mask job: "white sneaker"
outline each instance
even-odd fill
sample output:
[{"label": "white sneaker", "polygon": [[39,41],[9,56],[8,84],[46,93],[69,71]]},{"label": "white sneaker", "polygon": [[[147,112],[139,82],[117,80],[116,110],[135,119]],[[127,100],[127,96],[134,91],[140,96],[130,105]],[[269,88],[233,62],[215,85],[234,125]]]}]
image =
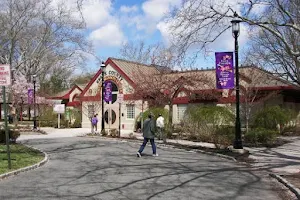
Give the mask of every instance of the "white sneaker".
[{"label": "white sneaker", "polygon": [[154,154],[151,156],[155,157],[158,157],[158,154]]},{"label": "white sneaker", "polygon": [[137,157],[141,157],[141,153],[139,152],[137,152]]}]

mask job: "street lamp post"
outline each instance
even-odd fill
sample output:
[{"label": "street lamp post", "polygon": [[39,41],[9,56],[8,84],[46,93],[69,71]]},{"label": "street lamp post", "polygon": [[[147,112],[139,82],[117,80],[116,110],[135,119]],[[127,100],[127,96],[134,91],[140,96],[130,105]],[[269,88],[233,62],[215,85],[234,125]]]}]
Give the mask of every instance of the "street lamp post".
[{"label": "street lamp post", "polygon": [[238,17],[237,13],[235,11],[234,15],[234,19],[231,21],[232,25],[232,30],[233,36],[235,40],[235,68],[236,82],[235,86],[236,90],[236,112],[235,131],[235,138],[234,145],[233,145],[235,149],[243,149],[242,141],[241,136],[241,131],[240,112],[240,99],[239,90],[240,92],[239,85],[239,76],[238,57],[238,38],[240,30],[240,26],[239,24],[241,21]]},{"label": "street lamp post", "polygon": [[104,80],[105,70],[106,66],[104,62],[103,61],[101,65],[102,73],[102,79],[101,83],[102,85],[101,92],[102,90],[101,99],[102,108],[101,112],[102,110],[101,123],[101,132],[105,131],[104,116]]},{"label": "street lamp post", "polygon": [[33,91],[34,105],[34,114],[33,129],[35,130],[37,129],[36,114],[36,75],[33,75],[33,84],[34,88]]}]

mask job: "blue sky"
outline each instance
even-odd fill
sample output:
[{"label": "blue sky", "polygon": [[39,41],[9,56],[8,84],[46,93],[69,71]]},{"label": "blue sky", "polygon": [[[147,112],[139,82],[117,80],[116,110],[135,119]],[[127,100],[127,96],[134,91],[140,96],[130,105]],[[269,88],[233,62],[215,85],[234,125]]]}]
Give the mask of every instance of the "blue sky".
[{"label": "blue sky", "polygon": [[[87,29],[86,36],[93,44],[96,51],[96,55],[100,60],[105,60],[109,57],[119,57],[119,51],[123,44],[127,42],[134,42],[143,41],[147,44],[154,44],[158,42],[168,45],[168,39],[170,35],[168,31],[168,24],[164,21],[165,15],[173,6],[180,6],[182,0],[86,0],[83,5],[83,15],[87,24]],[[234,43],[230,29],[217,41],[211,45],[210,55],[206,57],[202,56],[197,59],[197,68],[210,68],[214,67],[214,51],[233,51]],[[90,55],[87,69],[94,71],[98,68],[96,60]],[[241,43],[245,43],[246,37],[241,34],[240,39]],[[239,0],[230,0],[234,2]]]}]

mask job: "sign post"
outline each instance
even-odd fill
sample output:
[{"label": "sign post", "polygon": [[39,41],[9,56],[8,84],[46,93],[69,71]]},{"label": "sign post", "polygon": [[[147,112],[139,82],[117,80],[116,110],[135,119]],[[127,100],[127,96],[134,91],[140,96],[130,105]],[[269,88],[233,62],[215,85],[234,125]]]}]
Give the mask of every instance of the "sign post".
[{"label": "sign post", "polygon": [[121,135],[121,105],[124,100],[124,94],[120,94],[119,92],[117,99],[117,100],[119,104],[119,138]]},{"label": "sign post", "polygon": [[65,113],[65,104],[55,104],[53,109],[56,114],[57,112],[58,116],[58,130],[60,127],[60,122],[61,114],[64,113]]},{"label": "sign post", "polygon": [[7,86],[11,85],[11,76],[10,65],[0,65],[0,86],[2,86],[3,99],[4,111],[5,130],[6,142],[7,153],[8,161],[8,168],[11,169],[11,161],[10,154],[9,137],[8,127],[7,116],[7,109],[6,94],[6,90],[5,86]]}]

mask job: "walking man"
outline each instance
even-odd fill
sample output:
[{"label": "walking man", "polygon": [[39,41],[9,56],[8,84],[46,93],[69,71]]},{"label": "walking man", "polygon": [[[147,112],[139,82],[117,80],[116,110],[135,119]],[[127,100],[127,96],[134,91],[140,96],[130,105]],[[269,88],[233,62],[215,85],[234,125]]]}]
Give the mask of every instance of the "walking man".
[{"label": "walking man", "polygon": [[156,125],[158,134],[158,139],[161,140],[164,138],[164,129],[163,131],[164,127],[164,117],[163,119],[162,114],[159,114],[159,116],[156,121]]},{"label": "walking man", "polygon": [[94,133],[94,131],[97,132],[97,122],[98,124],[97,114],[95,115],[94,116],[91,120],[92,124],[92,133]]},{"label": "walking man", "polygon": [[152,147],[153,156],[158,156],[158,154],[156,152],[156,146],[154,141],[155,131],[155,120],[154,122],[153,117],[150,113],[148,117],[144,122],[143,125],[143,129],[142,129],[144,140],[138,152],[137,153],[137,157],[141,157],[141,153],[142,153],[149,139]]}]

